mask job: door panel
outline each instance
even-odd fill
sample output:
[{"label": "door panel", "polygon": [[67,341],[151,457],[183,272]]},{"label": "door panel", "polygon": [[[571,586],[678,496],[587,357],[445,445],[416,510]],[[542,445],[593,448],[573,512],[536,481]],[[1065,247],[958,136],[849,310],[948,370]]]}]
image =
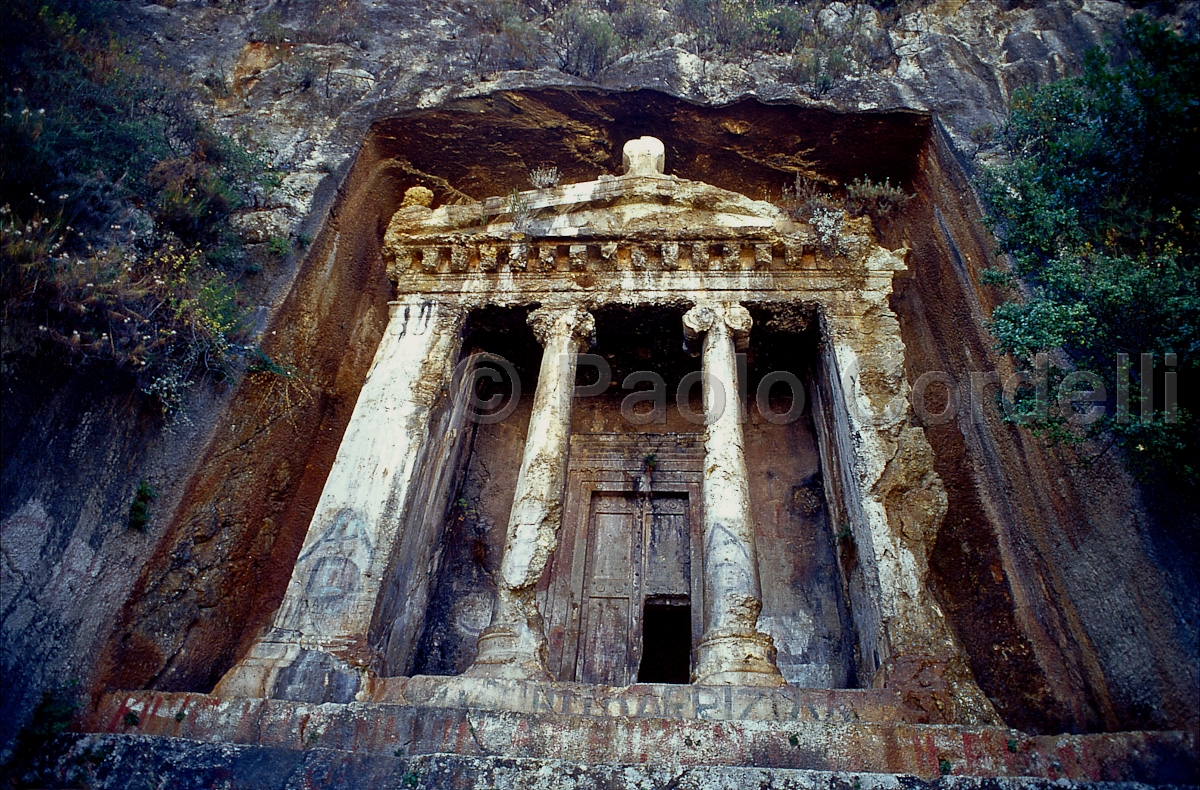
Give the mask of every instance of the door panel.
[{"label": "door panel", "polygon": [[605,494],[597,492],[592,497],[587,559],[584,575],[584,599],[581,628],[581,649],[575,678],[580,682],[621,686],[630,683],[629,646],[633,640],[630,603],[636,589],[639,574],[634,572],[640,550],[640,524],[638,504],[629,493]]},{"label": "door panel", "polygon": [[591,597],[588,602],[577,681],[583,683],[623,686],[631,683],[628,650],[630,627],[630,602],[628,598],[607,598]]},{"label": "door panel", "polygon": [[589,537],[589,560],[586,572],[594,591],[601,593],[614,591],[619,587],[628,593],[631,577],[630,572],[635,556],[634,552],[635,532],[634,525],[637,507],[626,494],[613,495],[596,493],[593,497],[592,511],[594,524]]},{"label": "door panel", "polygon": [[655,495],[651,501],[651,514],[647,544],[644,596],[689,596],[691,586],[691,550],[690,529],[686,496]]}]

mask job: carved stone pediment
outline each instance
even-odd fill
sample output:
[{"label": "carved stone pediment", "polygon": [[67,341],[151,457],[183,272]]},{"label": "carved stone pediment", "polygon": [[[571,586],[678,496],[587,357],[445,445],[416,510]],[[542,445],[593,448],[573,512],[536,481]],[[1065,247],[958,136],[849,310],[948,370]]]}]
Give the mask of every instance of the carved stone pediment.
[{"label": "carved stone pediment", "polygon": [[553,276],[585,273],[650,272],[762,273],[791,271],[865,273],[874,267],[867,261],[876,245],[868,220],[841,216],[833,245],[809,224],[796,221],[774,204],[701,182],[660,174],[636,174],[601,177],[594,181],[513,193],[469,205],[447,205],[434,209],[409,205],[394,213],[384,238],[384,252],[390,277],[404,290],[432,277],[500,274]]},{"label": "carved stone pediment", "polygon": [[658,174],[650,175],[601,176],[598,180],[492,197],[475,206],[447,205],[428,211],[405,209],[395,215],[389,227],[389,236],[405,235],[420,236],[464,232],[502,238],[521,232],[534,237],[626,238],[643,236],[657,238],[691,235],[697,227],[726,229],[733,235],[747,231],[789,233],[799,228],[775,205],[701,182]]}]

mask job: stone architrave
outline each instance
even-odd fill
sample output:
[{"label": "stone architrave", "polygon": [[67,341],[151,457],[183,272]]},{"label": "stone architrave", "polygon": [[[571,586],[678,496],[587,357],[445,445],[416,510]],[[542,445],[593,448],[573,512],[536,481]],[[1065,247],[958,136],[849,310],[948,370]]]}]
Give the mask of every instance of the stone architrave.
[{"label": "stone architrave", "polygon": [[529,323],[544,349],[530,422],[510,516],[492,624],[480,634],[476,660],[464,675],[479,677],[549,680],[546,637],[534,590],[556,546],[561,519],[568,457],[572,403],[578,354],[594,342],[595,325],[593,315],[579,307],[563,309],[541,308],[530,314]]},{"label": "stone architrave", "polygon": [[691,342],[703,337],[703,398],[706,421],[704,476],[702,490],[704,509],[703,526],[704,632],[697,649],[698,658],[692,681],[706,685],[781,686],[785,683],[776,665],[773,639],[756,628],[762,597],[739,410],[735,350],[746,345],[752,321],[748,311],[738,303],[696,305],[683,318],[686,338]]},{"label": "stone architrave", "polygon": [[369,632],[392,552],[412,500],[425,444],[429,441],[430,410],[449,388],[460,345],[464,313],[458,306],[411,297],[391,304],[389,322],[358,399],[316,509],[282,603],[267,634],[254,644],[249,654],[222,679],[213,693],[231,697],[274,697],[345,702],[352,700],[371,658],[363,637]]}]

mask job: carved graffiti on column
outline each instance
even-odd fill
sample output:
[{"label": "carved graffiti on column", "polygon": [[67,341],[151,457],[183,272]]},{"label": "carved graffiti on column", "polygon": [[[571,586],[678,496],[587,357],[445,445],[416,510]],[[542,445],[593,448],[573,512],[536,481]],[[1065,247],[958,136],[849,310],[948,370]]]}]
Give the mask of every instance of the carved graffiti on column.
[{"label": "carved graffiti on column", "polygon": [[303,577],[307,577],[303,597],[288,602],[288,608],[283,609],[277,622],[279,627],[298,630],[303,634],[315,635],[320,633],[320,627],[314,617],[323,618],[345,611],[354,601],[360,586],[361,568],[369,563],[374,548],[360,517],[351,508],[342,509],[315,543],[305,549],[297,561],[297,568]]}]

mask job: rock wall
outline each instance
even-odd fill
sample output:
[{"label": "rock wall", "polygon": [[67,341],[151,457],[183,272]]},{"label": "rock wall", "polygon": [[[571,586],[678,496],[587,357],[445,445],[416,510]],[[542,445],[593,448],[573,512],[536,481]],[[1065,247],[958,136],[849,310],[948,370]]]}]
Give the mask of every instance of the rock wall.
[{"label": "rock wall", "polygon": [[[993,372],[997,384],[1013,372],[981,325],[1004,295],[978,283],[980,272],[989,264],[993,243],[980,223],[968,182],[946,137],[936,133],[923,153],[916,200],[907,212],[905,228],[893,228],[894,239],[911,246],[916,262],[892,299],[904,333],[907,376],[914,383],[931,370],[944,375],[953,388],[950,418],[925,425],[951,505],[931,558],[939,596],[967,647],[975,674],[1010,725],[1044,731],[1196,726],[1197,594],[1186,590],[1197,556],[1184,537],[1194,527],[1196,514],[1155,512],[1113,454],[1099,442],[1074,451],[1048,447],[1025,431],[1002,422],[994,385],[983,386]],[[946,389],[932,385],[929,414],[942,413]]]},{"label": "rock wall", "polygon": [[[675,172],[761,197],[772,195],[802,158],[840,182],[864,174],[914,185],[921,197],[907,220],[890,231],[922,261],[894,301],[911,355],[906,364],[911,385],[934,361],[954,372],[993,365],[981,326],[991,299],[972,279],[990,249],[976,222],[960,159],[975,152],[970,130],[1002,119],[1011,90],[1078,70],[1084,51],[1116,28],[1130,6],[1093,0],[1019,5],[941,0],[880,21],[890,52],[816,99],[794,79],[783,55],[731,59],[675,42],[622,58],[588,82],[549,68],[479,75],[469,62],[463,15],[447,6],[405,2],[347,7],[357,27],[327,43],[249,42],[272,11],[290,31],[304,27],[316,3],[218,5],[181,0],[162,4],[118,3],[118,23],[143,56],[196,83],[195,106],[225,129],[245,131],[260,141],[286,177],[264,208],[239,219],[250,242],[304,230],[317,238],[302,262],[264,273],[253,285],[267,353],[296,367],[296,377],[250,376],[235,387],[196,386],[185,418],[165,427],[128,406],[123,383],[5,363],[2,503],[3,702],[0,743],[7,743],[46,687],[74,677],[96,686],[206,689],[246,646],[277,604],[383,325],[390,288],[377,261],[382,227],[408,185],[424,184],[446,201],[463,192],[477,198],[524,186],[528,168],[550,159],[570,181],[613,171],[619,142],[649,132],[665,137]],[[1197,725],[1195,555],[1146,508],[1114,459],[1084,471],[1063,463],[1013,428],[926,425],[950,508],[931,559],[942,602],[984,688],[1011,723],[1037,730]],[[159,492],[145,536],[126,528],[129,503],[141,478]],[[1195,19],[1195,3],[1176,3],[1169,9],[1176,19]],[[661,89],[668,94],[596,94],[596,90]],[[929,112],[946,131],[930,140]]]}]

